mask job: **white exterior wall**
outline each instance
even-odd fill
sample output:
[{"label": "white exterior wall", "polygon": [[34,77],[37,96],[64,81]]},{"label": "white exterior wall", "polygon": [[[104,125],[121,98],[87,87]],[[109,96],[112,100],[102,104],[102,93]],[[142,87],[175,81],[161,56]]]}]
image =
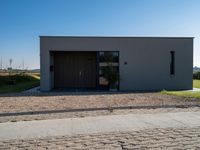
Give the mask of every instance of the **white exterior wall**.
[{"label": "white exterior wall", "polygon": [[[50,58],[50,51],[119,51],[119,59],[120,81],[120,90],[163,90],[161,89],[171,90],[190,89],[192,88],[193,48],[193,38],[189,38],[147,37],[49,37],[42,36],[40,39],[40,46],[41,68],[41,91],[48,91],[52,89],[53,85],[53,76],[50,72],[50,64],[52,60]],[[173,76],[170,75],[170,51],[175,51],[175,75]],[[128,64],[124,64],[125,61]]]}]

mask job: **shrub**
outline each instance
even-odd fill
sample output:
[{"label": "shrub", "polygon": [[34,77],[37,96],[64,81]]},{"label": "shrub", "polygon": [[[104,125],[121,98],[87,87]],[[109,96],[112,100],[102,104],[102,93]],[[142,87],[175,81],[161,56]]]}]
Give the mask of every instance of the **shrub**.
[{"label": "shrub", "polygon": [[114,87],[115,89],[115,84],[118,80],[118,73],[116,69],[115,69],[110,65],[102,69],[103,76],[104,76],[109,83],[110,88],[111,87]]},{"label": "shrub", "polygon": [[200,71],[193,73],[193,79],[200,79]]}]

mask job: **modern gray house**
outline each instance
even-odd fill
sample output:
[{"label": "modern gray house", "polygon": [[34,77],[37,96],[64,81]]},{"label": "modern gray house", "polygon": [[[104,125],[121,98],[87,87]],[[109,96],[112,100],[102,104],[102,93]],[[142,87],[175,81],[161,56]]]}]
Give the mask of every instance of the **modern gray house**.
[{"label": "modern gray house", "polygon": [[119,77],[116,83],[118,90],[125,91],[135,91],[170,90],[179,90],[192,89],[193,57],[193,37],[111,37],[63,36],[40,36],[40,57],[41,79],[40,87],[42,91],[49,91],[55,89],[91,89],[104,90],[108,89],[108,82],[104,77],[102,70],[110,65],[118,74]]}]

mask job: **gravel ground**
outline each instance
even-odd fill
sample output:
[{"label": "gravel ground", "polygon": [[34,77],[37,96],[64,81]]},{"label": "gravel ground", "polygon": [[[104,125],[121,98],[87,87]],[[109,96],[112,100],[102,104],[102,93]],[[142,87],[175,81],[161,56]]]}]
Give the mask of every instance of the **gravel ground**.
[{"label": "gravel ground", "polygon": [[[165,95],[158,93],[115,93],[91,92],[85,93],[87,92],[65,93],[60,93],[52,92],[50,93],[35,93],[32,95],[25,93],[4,95],[0,95],[0,113],[23,112],[37,111],[54,110],[70,109],[89,108],[99,108],[106,107],[108,108],[118,106],[137,106],[168,105],[187,105],[194,104],[200,105],[200,99],[189,98],[177,97],[178,96]],[[0,123],[5,122],[27,121],[34,120],[41,120],[63,118],[70,118],[79,117],[94,116],[122,114],[134,113],[159,113],[183,111],[200,111],[200,107],[190,107],[188,108],[168,108],[146,109],[125,109],[111,110],[113,109],[106,110],[82,111],[72,112],[54,113],[31,115],[22,115],[4,116],[0,116]]]},{"label": "gravel ground", "polygon": [[181,105],[200,104],[200,99],[190,98],[186,98],[169,95],[165,95],[158,93],[117,93],[90,92],[86,92],[80,93],[82,92],[70,93],[60,93],[52,92],[50,93],[44,93],[29,95],[31,94],[22,93],[20,94],[0,95],[0,113],[7,112],[39,111],[40,110],[53,110],[66,109],[89,108],[114,107],[115,106],[137,106],[160,105],[166,105],[175,104],[173,105],[179,104]]},{"label": "gravel ground", "polygon": [[93,149],[104,149],[113,150],[111,149],[120,150],[130,150],[135,149],[133,150],[148,149],[156,150],[165,149],[178,149],[176,150],[200,149],[200,127],[195,128],[168,128],[148,129],[137,131],[124,132],[114,133],[94,134],[86,135],[66,136],[52,137],[48,137],[36,139],[11,140],[7,141],[0,141],[0,150],[11,149],[42,149],[40,150],[47,149],[68,149],[72,150]]}]

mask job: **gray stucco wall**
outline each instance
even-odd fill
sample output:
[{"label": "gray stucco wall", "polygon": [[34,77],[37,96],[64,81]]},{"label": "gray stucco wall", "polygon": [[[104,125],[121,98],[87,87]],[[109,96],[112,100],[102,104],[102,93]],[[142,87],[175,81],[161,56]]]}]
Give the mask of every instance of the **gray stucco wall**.
[{"label": "gray stucco wall", "polygon": [[[48,91],[52,89],[53,85],[53,75],[50,71],[50,63],[54,62],[50,57],[50,51],[119,51],[120,71],[120,90],[160,90],[164,89],[168,90],[172,90],[191,89],[192,87],[193,49],[193,38],[157,37],[58,37],[40,36],[40,48],[41,88],[42,91]],[[170,75],[170,51],[175,51],[175,75],[173,76]],[[126,60],[127,64],[123,64]]]}]

